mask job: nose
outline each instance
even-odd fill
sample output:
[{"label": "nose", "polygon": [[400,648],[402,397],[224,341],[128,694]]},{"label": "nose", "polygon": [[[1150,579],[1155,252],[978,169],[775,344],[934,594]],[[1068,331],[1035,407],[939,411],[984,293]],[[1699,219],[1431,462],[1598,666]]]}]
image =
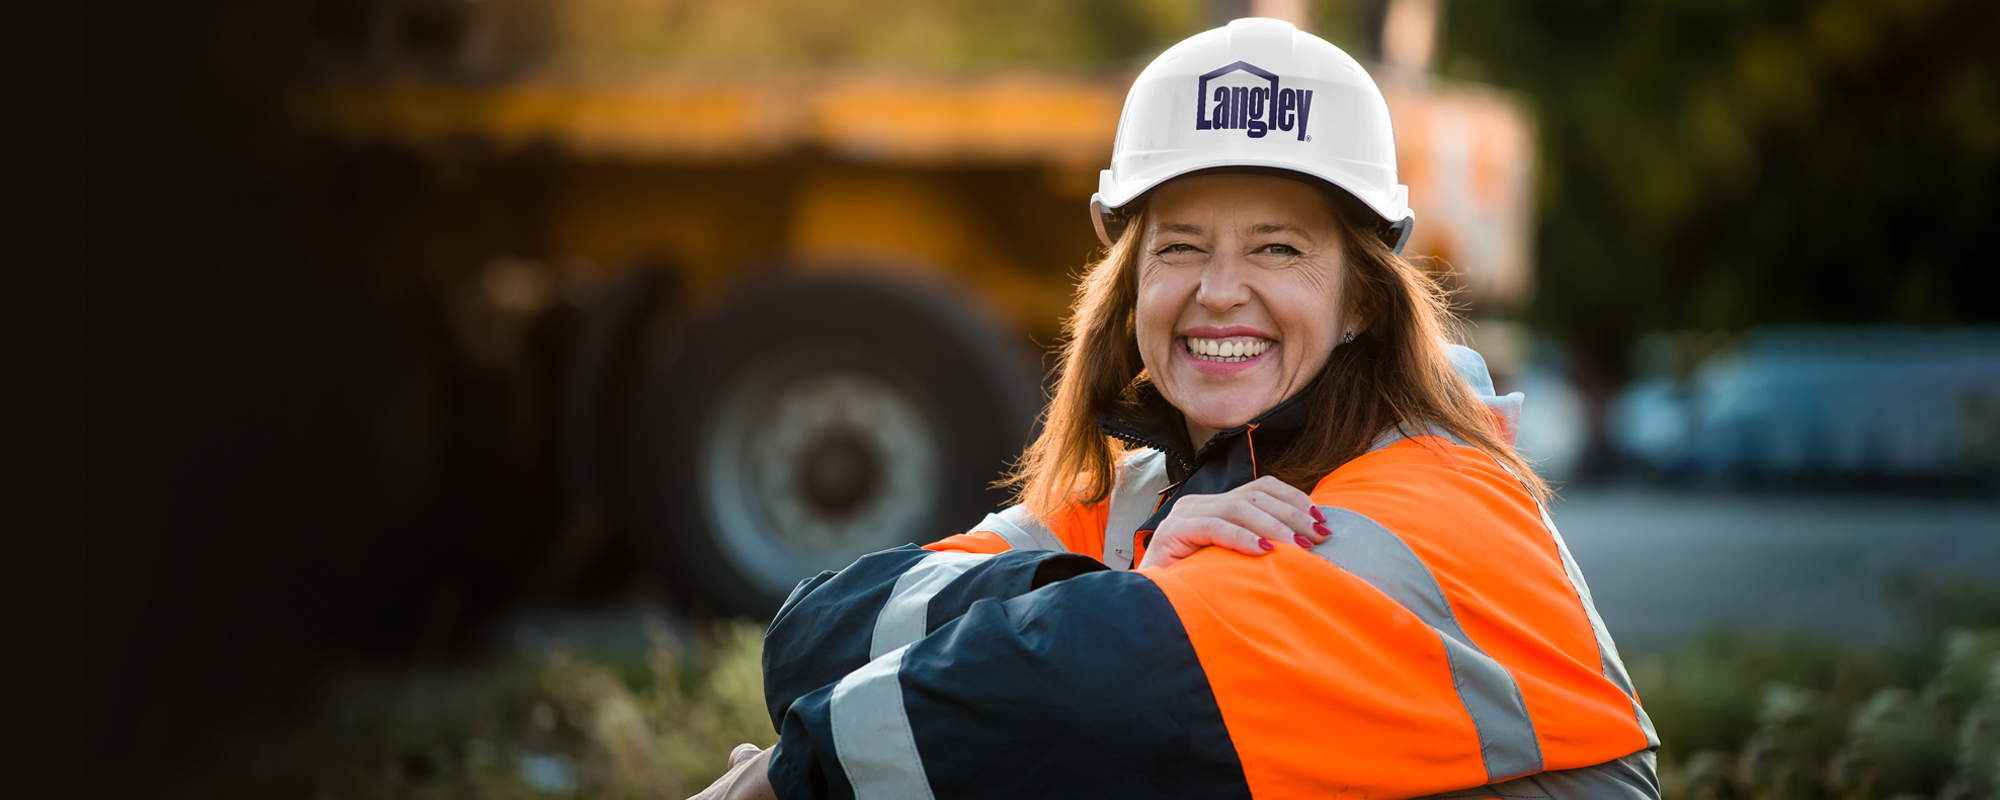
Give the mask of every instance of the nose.
[{"label": "nose", "polygon": [[1249,266],[1241,255],[1229,250],[1223,250],[1212,257],[1204,269],[1195,300],[1213,312],[1221,313],[1248,303],[1252,294],[1245,280],[1245,269]]}]

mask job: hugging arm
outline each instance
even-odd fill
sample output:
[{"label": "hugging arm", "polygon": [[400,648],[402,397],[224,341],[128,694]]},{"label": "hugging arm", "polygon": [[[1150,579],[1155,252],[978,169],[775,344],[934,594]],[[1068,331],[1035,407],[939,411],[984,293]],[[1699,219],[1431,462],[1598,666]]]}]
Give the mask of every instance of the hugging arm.
[{"label": "hugging arm", "polygon": [[839,573],[827,572],[801,583],[779,611],[765,637],[763,658],[767,707],[775,726],[781,726],[787,709],[803,695],[836,682],[889,651],[915,641],[962,614],[978,600],[1013,598],[1052,582],[1105,567],[1089,557],[1050,551],[1011,551],[994,555],[930,551],[911,546],[870,554]]},{"label": "hugging arm", "polygon": [[767,774],[780,798],[923,797],[1187,797],[1248,796],[1242,771],[1194,650],[1180,627],[1171,605],[1154,583],[1134,573],[1097,571],[1008,600],[981,599],[935,633],[886,654],[790,705]]},{"label": "hugging arm", "polygon": [[[1314,553],[1286,548],[1257,559],[1211,548],[1165,570],[1086,573],[1007,600],[983,598],[926,636],[886,651],[833,682],[805,693],[787,707],[766,774],[778,798],[921,797],[1202,797],[1295,796],[1417,797],[1446,792],[1453,798],[1503,797],[1522,785],[1554,798],[1657,798],[1651,776],[1650,747],[1629,718],[1629,700],[1614,692],[1601,699],[1603,724],[1578,717],[1579,704],[1538,732],[1519,703],[1509,672],[1362,577]],[[1590,753],[1543,759],[1538,741],[1590,741]]]}]

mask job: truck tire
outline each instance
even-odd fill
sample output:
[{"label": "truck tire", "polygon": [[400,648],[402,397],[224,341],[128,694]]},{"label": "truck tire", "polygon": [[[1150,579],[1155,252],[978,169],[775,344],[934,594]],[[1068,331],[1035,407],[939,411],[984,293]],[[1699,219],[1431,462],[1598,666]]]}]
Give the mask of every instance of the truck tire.
[{"label": "truck tire", "polygon": [[790,279],[753,290],[687,333],[673,361],[643,370],[629,414],[626,484],[621,495],[634,544],[696,609],[732,615],[770,615],[799,581],[826,569],[840,569],[866,553],[960,533],[1006,499],[992,484],[1027,441],[1038,406],[1038,381],[1025,352],[960,298],[929,288],[858,277]]}]

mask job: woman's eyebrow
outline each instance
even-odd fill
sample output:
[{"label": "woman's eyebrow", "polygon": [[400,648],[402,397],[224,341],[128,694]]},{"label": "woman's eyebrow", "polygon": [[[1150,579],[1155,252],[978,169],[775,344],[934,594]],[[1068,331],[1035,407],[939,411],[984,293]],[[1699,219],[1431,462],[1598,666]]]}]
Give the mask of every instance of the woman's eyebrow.
[{"label": "woman's eyebrow", "polygon": [[1302,228],[1292,225],[1280,223],[1260,223],[1250,229],[1251,235],[1266,235],[1278,233],[1294,233],[1307,238],[1312,238],[1309,233]]},{"label": "woman's eyebrow", "polygon": [[1191,235],[1202,235],[1206,230],[1200,226],[1190,223],[1162,223],[1155,230],[1159,233],[1165,233]]}]

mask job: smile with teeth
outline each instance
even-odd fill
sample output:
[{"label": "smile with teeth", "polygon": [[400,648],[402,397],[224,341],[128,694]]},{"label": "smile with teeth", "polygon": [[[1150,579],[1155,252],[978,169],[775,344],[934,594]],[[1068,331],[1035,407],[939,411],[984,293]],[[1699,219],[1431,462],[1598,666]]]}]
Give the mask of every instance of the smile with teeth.
[{"label": "smile with teeth", "polygon": [[1184,337],[1183,342],[1188,354],[1197,359],[1227,363],[1246,361],[1260,356],[1276,343],[1272,340],[1252,337],[1210,338]]}]

